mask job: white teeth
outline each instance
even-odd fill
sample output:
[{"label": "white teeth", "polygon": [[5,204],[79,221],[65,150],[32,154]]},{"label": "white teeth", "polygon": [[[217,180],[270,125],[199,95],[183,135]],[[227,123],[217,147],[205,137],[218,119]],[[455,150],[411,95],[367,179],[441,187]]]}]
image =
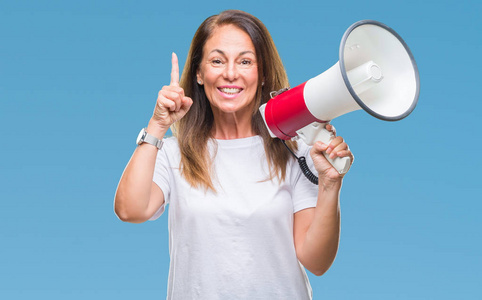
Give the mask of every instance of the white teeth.
[{"label": "white teeth", "polygon": [[238,88],[220,88],[220,91],[224,92],[222,93],[231,94],[236,94],[240,92],[242,90]]}]

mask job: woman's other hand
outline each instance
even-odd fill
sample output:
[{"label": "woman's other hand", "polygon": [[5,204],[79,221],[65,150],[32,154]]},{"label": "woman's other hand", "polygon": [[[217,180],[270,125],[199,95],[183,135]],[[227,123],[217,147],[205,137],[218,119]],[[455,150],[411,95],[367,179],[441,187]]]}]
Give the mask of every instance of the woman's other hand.
[{"label": "woman's other hand", "polygon": [[159,91],[157,100],[153,115],[149,123],[148,131],[149,133],[159,131],[166,132],[172,124],[182,118],[190,108],[193,102],[191,98],[186,96],[183,89],[179,84],[179,65],[177,55],[172,52],[172,59],[171,80],[170,85],[164,87]]}]

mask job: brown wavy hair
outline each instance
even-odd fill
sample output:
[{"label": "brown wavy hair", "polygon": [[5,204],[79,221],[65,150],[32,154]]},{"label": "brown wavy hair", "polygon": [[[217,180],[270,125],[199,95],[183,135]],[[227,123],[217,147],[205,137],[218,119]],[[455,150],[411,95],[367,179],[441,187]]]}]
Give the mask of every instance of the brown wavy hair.
[{"label": "brown wavy hair", "polygon": [[[201,63],[205,43],[211,36],[215,28],[225,25],[234,25],[248,34],[254,44],[258,66],[258,83],[252,120],[252,127],[254,132],[263,138],[266,155],[270,172],[268,179],[278,178],[281,182],[285,179],[287,162],[291,159],[290,154],[279,139],[274,139],[270,137],[258,108],[269,100],[271,91],[276,91],[289,86],[288,78],[280,57],[269,32],[261,21],[255,17],[245,12],[237,10],[228,10],[208,18],[200,25],[193,38],[180,81],[180,85],[193,100],[193,104],[187,114],[172,126],[173,135],[177,137],[181,153],[181,173],[190,184],[195,187],[202,187],[215,191],[212,179],[212,159],[209,154],[207,144],[212,135],[214,120],[212,109],[204,91],[204,87],[196,83],[196,75]],[[288,142],[292,149],[296,149],[296,143]]]}]

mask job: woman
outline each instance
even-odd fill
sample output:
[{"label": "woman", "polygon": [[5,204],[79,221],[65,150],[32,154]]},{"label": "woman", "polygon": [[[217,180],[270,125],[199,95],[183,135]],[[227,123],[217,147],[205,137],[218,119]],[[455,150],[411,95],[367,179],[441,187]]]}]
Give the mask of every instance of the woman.
[{"label": "woman", "polygon": [[[244,12],[229,10],[205,20],[195,33],[180,83],[177,56],[173,53],[172,59],[171,83],[159,92],[156,106],[147,128],[148,137],[140,141],[120,180],[115,199],[115,211],[121,220],[135,223],[156,219],[164,210],[165,205],[169,202],[169,245],[171,262],[168,285],[168,299],[311,299],[311,289],[303,266],[316,275],[322,275],[332,264],[338,248],[340,225],[339,194],[343,177],[324,159],[323,150],[333,157],[353,156],[341,137],[336,137],[329,146],[317,142],[311,149],[303,143],[288,142],[289,146],[301,155],[311,155],[313,165],[319,176],[319,187],[315,186],[302,176],[300,168],[280,140],[271,138],[258,111],[260,105],[267,102],[270,92],[288,86],[288,80],[274,44],[266,28],[258,19]],[[172,125],[174,136],[160,141]]]}]

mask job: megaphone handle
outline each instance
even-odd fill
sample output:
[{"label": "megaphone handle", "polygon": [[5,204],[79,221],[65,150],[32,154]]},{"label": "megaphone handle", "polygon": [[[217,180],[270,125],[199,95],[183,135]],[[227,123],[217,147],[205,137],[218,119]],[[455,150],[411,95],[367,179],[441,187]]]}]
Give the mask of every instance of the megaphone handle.
[{"label": "megaphone handle", "polygon": [[325,152],[323,153],[325,157],[339,173],[340,174],[344,174],[348,172],[351,163],[351,159],[348,157],[337,157],[333,159],[329,157],[329,154],[328,154]]},{"label": "megaphone handle", "polygon": [[[347,173],[350,167],[351,163],[351,158],[349,157],[340,157],[330,158],[330,154],[323,152],[323,153],[325,157],[339,173],[339,174],[343,174]],[[326,144],[327,145],[329,145],[334,138],[335,138],[332,132],[331,132],[324,128],[323,127],[315,138],[315,141],[320,141]]]},{"label": "megaphone handle", "polygon": [[[317,141],[321,141],[328,146],[335,137],[332,132],[328,131],[325,127],[326,123],[324,124],[319,123],[315,122],[297,131],[299,137],[304,140],[307,145],[313,145]],[[325,157],[340,174],[345,174],[349,170],[351,163],[351,158],[347,157],[337,157],[333,159],[328,156],[330,155],[324,152]]]}]

